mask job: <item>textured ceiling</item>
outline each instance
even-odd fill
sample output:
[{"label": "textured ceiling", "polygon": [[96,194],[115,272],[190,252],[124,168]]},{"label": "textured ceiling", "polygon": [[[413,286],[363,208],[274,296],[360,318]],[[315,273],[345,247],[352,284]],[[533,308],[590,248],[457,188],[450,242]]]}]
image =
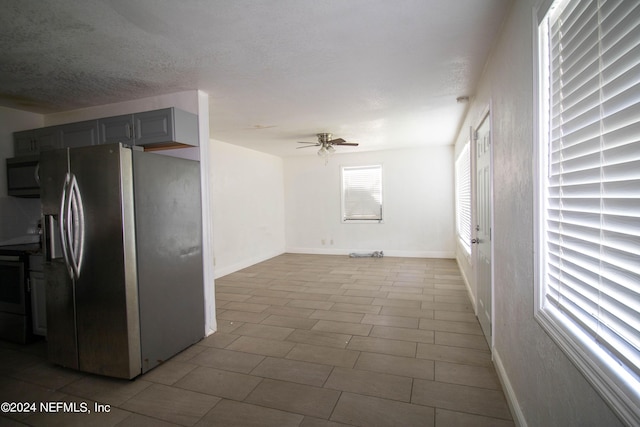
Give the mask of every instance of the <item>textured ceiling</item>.
[{"label": "textured ceiling", "polygon": [[466,107],[455,99],[460,96],[472,96],[493,42],[512,0],[59,0],[2,0],[0,16],[0,105],[41,113],[57,112],[199,88],[209,94],[211,136],[216,139],[283,156],[315,153],[312,149],[296,151],[296,141],[314,141],[317,132],[331,132],[337,137],[360,143],[359,148],[341,147],[342,151],[365,150],[453,143]]}]

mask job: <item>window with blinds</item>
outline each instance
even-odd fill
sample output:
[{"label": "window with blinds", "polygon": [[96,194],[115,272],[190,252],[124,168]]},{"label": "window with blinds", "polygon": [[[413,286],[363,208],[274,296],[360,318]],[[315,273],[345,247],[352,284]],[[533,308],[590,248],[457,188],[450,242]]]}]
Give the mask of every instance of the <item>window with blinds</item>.
[{"label": "window with blinds", "polygon": [[382,165],[373,165],[375,166],[342,167],[342,216],[343,222],[356,221],[382,221]]},{"label": "window with blinds", "polygon": [[640,425],[640,2],[633,0],[560,0],[553,3],[539,25],[540,149],[539,249],[540,275],[536,316],[623,419],[633,425]]},{"label": "window with blinds", "polygon": [[459,240],[462,246],[468,254],[471,254],[471,190],[470,167],[470,143],[467,142],[455,162],[455,173],[456,181],[455,185],[456,197],[456,227]]}]

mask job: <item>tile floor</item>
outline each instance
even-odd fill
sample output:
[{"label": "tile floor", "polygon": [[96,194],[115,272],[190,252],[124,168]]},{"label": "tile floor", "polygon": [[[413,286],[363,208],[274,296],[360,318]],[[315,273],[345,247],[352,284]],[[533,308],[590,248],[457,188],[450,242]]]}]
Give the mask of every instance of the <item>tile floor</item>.
[{"label": "tile floor", "polygon": [[[43,341],[26,347],[2,343],[0,347],[0,402],[60,402],[82,411],[85,404],[91,413],[41,413],[0,413],[0,425],[63,426],[73,425],[120,426],[367,426],[514,426],[482,332],[473,313],[458,269],[454,260],[403,258],[365,258],[285,254],[216,280],[218,332],[189,348],[157,368],[133,381],[115,380],[59,368],[45,361],[46,346]],[[96,402],[110,412],[95,412]]]}]

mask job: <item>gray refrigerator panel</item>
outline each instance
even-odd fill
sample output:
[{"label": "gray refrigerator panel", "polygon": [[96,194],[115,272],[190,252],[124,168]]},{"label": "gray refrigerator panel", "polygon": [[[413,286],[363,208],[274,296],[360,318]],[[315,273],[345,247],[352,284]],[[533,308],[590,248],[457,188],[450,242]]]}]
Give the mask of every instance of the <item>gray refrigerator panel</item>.
[{"label": "gray refrigerator panel", "polygon": [[135,241],[131,150],[122,148],[120,143],[69,149],[69,170],[76,177],[78,190],[81,196],[84,215],[84,239],[82,258],[75,287],[76,317],[79,369],[83,371],[120,378],[133,378],[141,373],[139,316],[135,254]]},{"label": "gray refrigerator panel", "polygon": [[43,266],[45,281],[47,326],[48,357],[51,362],[67,367],[75,369],[79,367],[78,360],[75,306],[75,284],[70,276],[60,248],[60,241],[59,224],[61,208],[61,196],[68,168],[68,155],[67,150],[54,150],[45,152],[40,157],[40,168],[39,173],[41,184],[41,199],[45,262]]},{"label": "gray refrigerator panel", "polygon": [[146,372],[204,337],[204,300],[202,262],[202,233],[199,162],[145,152],[133,151],[136,222],[137,256],[139,288],[142,371]]}]

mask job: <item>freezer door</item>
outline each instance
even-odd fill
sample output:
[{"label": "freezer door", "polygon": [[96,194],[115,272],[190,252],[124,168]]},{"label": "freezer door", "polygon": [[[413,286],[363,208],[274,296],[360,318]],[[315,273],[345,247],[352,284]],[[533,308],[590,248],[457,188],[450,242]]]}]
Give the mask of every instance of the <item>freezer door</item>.
[{"label": "freezer door", "polygon": [[51,362],[74,369],[78,369],[78,353],[75,310],[75,293],[74,280],[70,277],[63,255],[60,242],[60,215],[62,204],[62,195],[66,177],[68,173],[68,151],[64,149],[43,152],[40,157],[40,170],[42,218],[45,262],[43,266],[45,285],[46,301],[48,357]]},{"label": "freezer door", "polygon": [[76,317],[79,367],[81,371],[122,378],[133,378],[141,373],[139,316],[135,251],[132,168],[131,150],[123,148],[120,143],[69,149],[69,170],[77,184],[77,191],[82,201],[83,228],[82,257],[76,260],[80,266],[75,284]]}]

